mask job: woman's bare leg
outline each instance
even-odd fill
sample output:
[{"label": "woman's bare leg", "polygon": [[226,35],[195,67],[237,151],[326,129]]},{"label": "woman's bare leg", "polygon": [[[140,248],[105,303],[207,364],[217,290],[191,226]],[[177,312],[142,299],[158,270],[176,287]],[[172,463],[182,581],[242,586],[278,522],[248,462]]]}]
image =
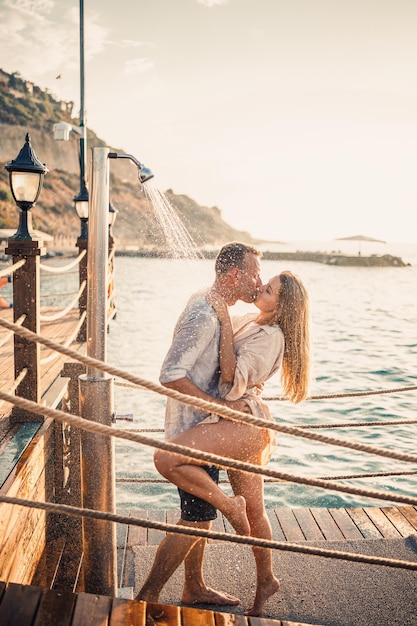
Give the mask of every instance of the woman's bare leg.
[{"label": "woman's bare leg", "polygon": [[[207,463],[163,450],[157,450],[154,455],[155,465],[159,472],[171,482],[180,488],[209,502],[223,513],[235,529],[238,534],[247,535],[251,532],[245,509],[245,501],[243,496],[239,494],[231,497],[224,493],[200,466]],[[246,460],[250,454],[255,440],[263,441],[263,436],[260,429],[228,420],[222,420],[211,424],[201,424],[184,432],[172,439],[172,443],[177,443],[202,451],[242,460]]]},{"label": "woman's bare leg", "polygon": [[[248,517],[251,529],[251,536],[269,540],[272,538],[272,530],[264,505],[263,477],[258,474],[251,474],[241,471],[229,470],[228,474],[234,493],[241,495],[246,499]],[[248,616],[261,616],[265,602],[280,588],[280,583],[273,573],[272,564],[272,549],[253,547],[257,576],[257,583],[255,599],[252,607],[244,613]],[[252,459],[252,463],[257,463],[257,459]]]}]

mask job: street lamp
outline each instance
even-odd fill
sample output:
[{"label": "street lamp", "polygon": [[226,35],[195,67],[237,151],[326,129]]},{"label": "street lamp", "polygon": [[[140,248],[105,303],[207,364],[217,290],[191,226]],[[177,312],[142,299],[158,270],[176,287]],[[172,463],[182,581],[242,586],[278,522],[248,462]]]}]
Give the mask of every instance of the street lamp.
[{"label": "street lamp", "polygon": [[84,0],[79,0],[79,40],[80,62],[80,104],[79,127],[65,122],[61,122],[54,124],[54,139],[60,141],[68,141],[71,130],[75,132],[80,136],[79,143],[80,186],[80,191],[78,195],[74,197],[75,209],[81,221],[81,228],[80,239],[88,239],[88,230],[87,226],[88,216],[88,203],[89,199],[88,190],[86,184],[87,154],[87,135],[85,123],[85,83],[84,60]]},{"label": "street lamp", "polygon": [[6,164],[5,168],[9,173],[9,179],[11,191],[14,199],[20,209],[19,224],[17,232],[10,238],[14,240],[22,240],[31,241],[32,237],[30,231],[29,217],[28,212],[36,202],[39,196],[43,183],[44,175],[49,171],[47,167],[38,160],[31,146],[29,133],[27,133],[25,139],[25,143],[18,155],[15,159]]}]

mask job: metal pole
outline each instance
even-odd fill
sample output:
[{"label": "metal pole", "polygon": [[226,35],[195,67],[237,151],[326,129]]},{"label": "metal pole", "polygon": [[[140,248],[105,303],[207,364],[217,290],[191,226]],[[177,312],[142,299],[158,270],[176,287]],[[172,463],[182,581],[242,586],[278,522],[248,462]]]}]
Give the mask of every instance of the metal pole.
[{"label": "metal pole", "polygon": [[80,0],[79,4],[80,24],[80,94],[80,129],[81,133],[80,144],[80,192],[82,193],[86,188],[86,169],[87,161],[86,157],[87,151],[87,140],[85,122],[85,83],[84,60],[84,0]]},{"label": "metal pole", "polygon": [[[108,278],[108,217],[109,195],[109,172],[108,157],[109,149],[105,147],[95,147],[92,151],[93,155],[92,164],[92,179],[90,199],[89,222],[89,238],[87,270],[87,300],[88,304],[87,321],[87,353],[93,358],[105,361],[107,356],[107,300]],[[98,369],[89,367],[86,374],[92,378],[102,378],[106,375]]]},{"label": "metal pole", "polygon": [[[109,185],[108,148],[93,148],[89,224],[87,314],[87,355],[106,362],[107,308],[108,252],[108,223]],[[115,487],[114,440],[110,437],[83,432],[81,445],[82,455],[82,486],[84,507],[108,512],[115,512]],[[84,519],[83,523],[85,591],[89,593],[108,595],[116,595],[117,585],[117,548],[115,523]],[[96,368],[88,367],[87,374],[80,377],[80,394],[81,414],[83,418],[110,426],[113,421],[113,379]]]}]

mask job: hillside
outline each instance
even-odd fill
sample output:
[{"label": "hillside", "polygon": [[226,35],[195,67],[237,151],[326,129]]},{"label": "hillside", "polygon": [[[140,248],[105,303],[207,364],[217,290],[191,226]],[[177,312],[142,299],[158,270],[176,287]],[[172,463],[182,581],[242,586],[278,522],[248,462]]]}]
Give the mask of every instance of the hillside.
[{"label": "hillside", "polygon": [[[43,189],[37,204],[32,210],[33,227],[53,235],[56,247],[73,247],[80,230],[79,220],[74,211],[73,198],[79,191],[78,139],[76,133],[70,133],[70,142],[56,142],[53,137],[53,124],[62,120],[78,126],[79,121],[72,117],[74,103],[58,101],[51,93],[22,78],[18,73],[9,74],[0,69],[0,228],[18,228],[18,210],[11,195],[5,164],[16,157],[24,143],[26,132],[30,133],[32,146],[38,158],[47,165],[49,172],[45,177]],[[119,249],[135,246],[145,250],[164,249],[166,245],[165,236],[155,216],[154,209],[145,196],[137,180],[137,169],[127,160],[112,161],[110,180],[110,203],[119,211],[113,231]],[[249,233],[235,230],[223,221],[219,207],[202,207],[194,200],[185,195],[177,195],[169,189],[165,195],[194,241],[199,246],[219,246],[228,241],[237,239],[250,243],[256,243]],[[98,137],[88,128],[88,148],[107,145],[104,139]],[[123,148],[109,147],[112,151],[125,152]]]}]

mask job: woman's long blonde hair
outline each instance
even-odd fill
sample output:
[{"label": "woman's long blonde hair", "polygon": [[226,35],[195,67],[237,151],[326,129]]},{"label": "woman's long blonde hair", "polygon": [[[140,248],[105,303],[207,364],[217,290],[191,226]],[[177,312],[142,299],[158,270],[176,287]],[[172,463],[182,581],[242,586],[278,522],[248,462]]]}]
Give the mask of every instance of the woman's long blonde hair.
[{"label": "woman's long blonde hair", "polygon": [[285,343],[285,347],[281,372],[281,380],[285,397],[296,404],[307,397],[310,378],[310,313],[309,294],[304,284],[298,276],[289,271],[284,271],[279,275],[281,285],[279,293],[278,304],[274,322],[279,325],[283,332]]}]

